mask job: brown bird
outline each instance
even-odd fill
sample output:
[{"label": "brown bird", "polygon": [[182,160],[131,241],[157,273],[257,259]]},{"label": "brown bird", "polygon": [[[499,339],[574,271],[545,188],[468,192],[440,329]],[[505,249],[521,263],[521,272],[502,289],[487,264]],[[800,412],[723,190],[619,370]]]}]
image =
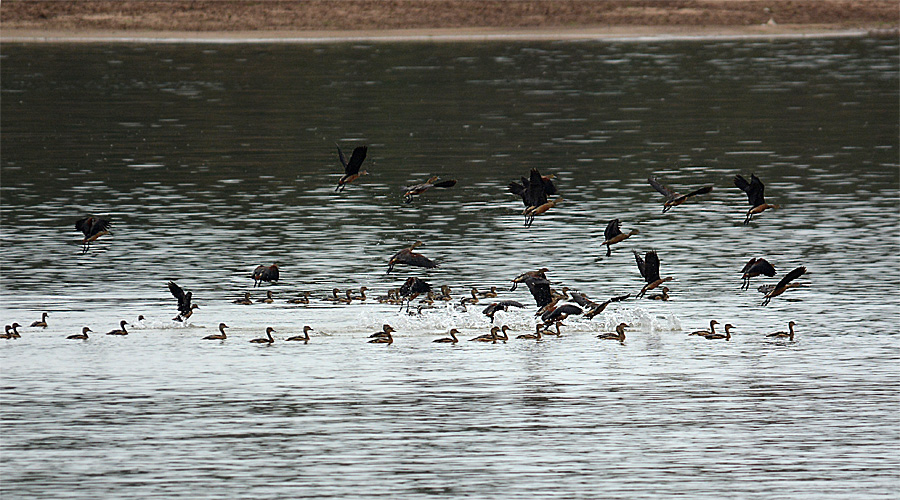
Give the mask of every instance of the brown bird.
[{"label": "brown bird", "polygon": [[192,292],[189,291],[185,293],[184,290],[175,283],[171,281],[167,285],[170,292],[178,301],[178,308],[179,314],[172,320],[175,321],[182,322],[190,317],[195,309],[199,307],[197,304],[191,304]]},{"label": "brown bird", "polygon": [[83,327],[82,332],[83,333],[79,334],[70,335],[66,337],[67,339],[76,340],[87,340],[88,336],[87,332],[92,332],[92,330],[88,327]]},{"label": "brown bird", "polygon": [[608,224],[604,232],[605,240],[601,245],[607,245],[607,251],[606,255],[608,258],[611,254],[611,245],[618,243],[634,235],[639,234],[639,229],[634,229],[627,233],[622,233],[620,229],[620,219],[613,219]]},{"label": "brown bird", "polygon": [[509,307],[525,308],[525,306],[519,302],[512,300],[505,300],[501,301],[492,303],[485,308],[482,312],[491,319],[491,324],[494,320],[494,315],[499,311],[507,311]]},{"label": "brown bird", "polygon": [[734,180],[734,185],[747,194],[749,203],[751,207],[748,211],[743,225],[748,225],[753,215],[761,213],[769,208],[774,209],[778,209],[780,205],[770,204],[766,203],[764,196],[764,186],[760,179],[751,173],[751,180],[748,182],[745,178],[740,175],[735,175]]},{"label": "brown bird", "polygon": [[237,304],[246,305],[252,305],[253,303],[250,292],[245,292],[243,298],[234,300],[233,303]]},{"label": "brown bird", "polygon": [[339,159],[344,168],[345,174],[339,179],[335,192],[342,191],[347,184],[354,181],[360,177],[367,174],[366,170],[359,171],[361,166],[366,157],[367,151],[367,146],[360,146],[355,148],[349,161],[347,161],[339,146],[336,143]]},{"label": "brown bird", "polygon": [[663,213],[666,213],[670,209],[683,203],[688,199],[694,196],[710,193],[714,186],[706,186],[695,190],[687,194],[683,195],[674,191],[668,187],[658,182],[656,178],[652,176],[648,178],[648,182],[659,192],[666,198],[663,208]]},{"label": "brown bird", "polygon": [[712,333],[702,336],[708,340],[714,340],[723,339],[729,341],[731,337],[730,330],[734,328],[734,326],[730,324],[727,324],[724,326],[725,330],[725,334],[717,333]]},{"label": "brown bird", "polygon": [[742,289],[748,289],[750,284],[750,278],[758,276],[762,274],[769,277],[775,276],[776,270],[769,262],[762,258],[751,258],[744,266],[741,271],[742,275]]},{"label": "brown bird", "polygon": [[[521,177],[521,184],[512,181],[508,185],[508,190],[513,194],[521,197],[526,208],[525,217],[525,226],[530,228],[535,214],[533,212],[536,207],[541,207],[548,203],[548,196],[553,195],[557,193],[556,187],[551,180],[552,176],[542,176],[537,169],[532,169],[528,179]],[[546,207],[544,211],[551,207]]]},{"label": "brown bird", "polygon": [[794,326],[797,324],[793,321],[788,322],[789,332],[780,331],[772,333],[766,335],[766,337],[779,338],[787,338],[791,341],[795,340],[794,339]]},{"label": "brown bird", "polygon": [[[400,288],[399,292],[401,297],[405,297],[407,301],[407,313],[409,310],[409,306],[412,300],[413,300],[421,294],[426,293],[432,290],[432,288],[430,284],[416,277],[409,277]],[[402,308],[402,301],[401,303],[401,310]]]},{"label": "brown bird", "polygon": [[309,335],[309,331],[314,329],[306,324],[303,329],[303,335],[288,337],[290,338],[284,339],[287,341],[302,341],[307,344],[310,339]]},{"label": "brown bird", "polygon": [[226,340],[227,337],[224,329],[229,327],[224,323],[220,323],[218,327],[220,333],[207,336],[202,339],[204,340]]},{"label": "brown bird", "polygon": [[106,333],[108,335],[122,335],[120,336],[128,335],[128,333],[125,328],[125,325],[129,324],[125,321],[125,320],[121,320],[123,321],[120,321],[120,327],[121,328],[112,330]]},{"label": "brown bird", "polygon": [[368,337],[370,338],[387,337],[392,333],[396,331],[395,329],[388,324],[384,324],[381,331],[373,334]]},{"label": "brown bird", "polygon": [[[555,200],[549,201],[541,205],[537,206],[533,206],[526,208],[524,212],[523,212],[527,220],[529,217],[532,222],[535,216],[540,215],[544,213],[558,204],[565,200],[561,196]],[[530,226],[531,222],[526,225]]]},{"label": "brown bird", "polygon": [[271,334],[276,330],[271,327],[267,327],[266,332],[267,338],[259,338],[248,341],[251,343],[255,343],[260,344],[264,343],[266,344],[270,344],[274,343],[274,339]]},{"label": "brown bird", "polygon": [[272,266],[266,266],[260,265],[255,268],[251,276],[254,281],[254,287],[260,286],[261,282],[277,282],[279,279],[279,273],[278,264],[276,261]]},{"label": "brown bird", "polygon": [[621,323],[616,326],[616,333],[604,333],[597,336],[597,338],[601,339],[612,340],[616,340],[620,342],[624,342],[625,338],[625,328],[630,326],[625,323]]},{"label": "brown bird", "polygon": [[50,315],[46,312],[42,312],[42,318],[40,321],[36,321],[31,324],[30,327],[35,327],[46,328],[48,325],[46,321],[46,318]]},{"label": "brown bird", "polygon": [[368,343],[376,343],[393,344],[393,338],[389,330],[385,336],[380,336],[368,341]]},{"label": "brown bird", "polygon": [[719,323],[715,320],[710,320],[710,330],[702,330],[694,331],[688,334],[689,335],[704,336],[716,333],[713,327]]},{"label": "brown bird", "polygon": [[527,278],[541,278],[546,280],[546,275],[544,274],[550,270],[546,268],[542,268],[536,271],[530,271],[523,273],[516,277],[511,280],[513,284],[509,291],[514,291],[519,283],[524,283]]},{"label": "brown bird", "polygon": [[586,311],[583,316],[587,319],[591,319],[604,311],[607,306],[613,302],[618,302],[629,298],[631,295],[629,294],[613,297],[599,304],[589,299],[584,293],[576,292],[571,293],[572,300],[587,310]]},{"label": "brown bird", "polygon": [[83,247],[82,254],[87,253],[91,243],[100,237],[111,233],[109,229],[111,225],[110,220],[92,216],[77,220],[75,224],[75,229],[82,232],[84,236],[82,243]]},{"label": "brown bird", "polygon": [[764,300],[762,303],[763,306],[768,305],[771,299],[784,293],[787,289],[799,286],[799,285],[790,282],[798,278],[807,272],[806,266],[801,266],[796,268],[783,277],[775,287],[765,295]]},{"label": "brown bird", "polygon": [[454,344],[459,342],[457,336],[459,332],[456,328],[452,328],[449,332],[450,337],[440,338],[433,341],[435,343],[454,343]]},{"label": "brown bird", "polygon": [[458,182],[454,179],[439,182],[439,176],[433,176],[423,183],[422,183],[407,187],[404,196],[404,203],[411,203],[414,197],[414,196],[422,194],[432,188],[446,188],[453,187]]},{"label": "brown bird", "polygon": [[422,255],[413,251],[419,246],[423,245],[423,241],[416,241],[409,247],[401,250],[392,256],[389,260],[389,265],[387,273],[390,273],[396,264],[403,264],[411,266],[427,268],[434,268],[438,265],[433,261]]},{"label": "brown bird", "polygon": [[659,271],[660,261],[656,252],[651,250],[646,253],[643,260],[637,251],[633,251],[637,265],[641,275],[647,283],[636,297],[640,298],[648,291],[654,289],[664,283],[675,279],[672,277],[660,278]]}]

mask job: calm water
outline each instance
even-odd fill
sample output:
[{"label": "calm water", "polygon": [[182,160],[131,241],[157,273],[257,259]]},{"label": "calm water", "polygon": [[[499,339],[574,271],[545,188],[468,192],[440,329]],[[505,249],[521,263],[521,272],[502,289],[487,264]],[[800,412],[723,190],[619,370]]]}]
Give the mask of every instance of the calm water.
[{"label": "calm water", "polygon": [[[838,40],[597,43],[250,45],[4,45],[2,51],[2,322],[28,324],[50,311],[47,330],[24,328],[21,340],[0,341],[3,498],[189,497],[194,498],[382,497],[565,498],[897,498],[900,447],[898,269],[900,191],[898,40]],[[641,289],[631,249],[659,251],[663,276],[673,276],[671,301],[630,300],[613,306],[592,321],[569,319],[563,337],[492,345],[435,345],[430,341],[456,326],[466,339],[488,331],[481,305],[460,311],[446,305],[411,316],[375,302],[336,307],[319,300],[334,288],[368,286],[370,298],[414,275],[452,287],[456,297],[495,285],[530,308],[496,315],[519,335],[533,328],[533,302],[524,287],[509,293],[507,280],[525,270],[548,267],[552,281],[600,299]],[[554,175],[565,202],[524,229],[520,203],[504,187],[534,167]],[[781,275],[801,264],[810,269],[799,287],[762,308],[755,287],[778,278],[755,279],[750,291],[740,291],[739,269],[752,256],[766,256]],[[368,175],[338,194],[335,144],[369,144]],[[230,303],[250,287],[253,266],[280,262],[275,305]],[[747,198],[730,183],[735,173],[762,177],[768,201],[783,204],[744,227]],[[441,267],[385,274],[387,257],[417,239]],[[682,192],[711,183],[714,192],[662,214],[660,197],[645,181],[652,173]],[[110,214],[114,231],[82,255],[74,221],[85,214]],[[192,292],[201,307],[186,325],[174,324],[175,303],[164,284],[172,278]],[[435,175],[459,180],[458,186],[402,203],[402,187]],[[602,231],[612,217],[641,232],[605,255]],[[706,341],[683,333],[707,326],[710,319],[737,325],[731,342]],[[248,344],[273,325],[278,339],[297,334],[305,323],[315,327],[311,343]],[[399,331],[392,346],[367,345],[365,337],[387,322]],[[633,325],[623,345],[594,338],[622,320]],[[101,335],[140,313],[148,318],[125,338]],[[792,319],[799,326],[793,343],[764,338]],[[200,341],[222,320],[230,325],[226,342]],[[85,343],[64,340],[86,324],[98,333]],[[285,303],[303,289],[315,292],[309,307]]]}]

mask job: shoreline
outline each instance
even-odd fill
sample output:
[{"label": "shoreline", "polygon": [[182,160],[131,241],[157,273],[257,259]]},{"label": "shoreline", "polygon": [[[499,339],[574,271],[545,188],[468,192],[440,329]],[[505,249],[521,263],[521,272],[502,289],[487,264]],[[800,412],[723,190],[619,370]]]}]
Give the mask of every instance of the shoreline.
[{"label": "shoreline", "polygon": [[315,44],[369,42],[373,43],[424,42],[561,41],[601,41],[616,42],[751,39],[826,38],[839,38],[877,36],[898,36],[897,28],[865,27],[850,29],[838,26],[774,25],[763,24],[756,26],[616,26],[589,28],[444,28],[345,30],[215,31],[101,30],[73,30],[5,29],[0,34],[0,43],[146,43],[247,44]]}]

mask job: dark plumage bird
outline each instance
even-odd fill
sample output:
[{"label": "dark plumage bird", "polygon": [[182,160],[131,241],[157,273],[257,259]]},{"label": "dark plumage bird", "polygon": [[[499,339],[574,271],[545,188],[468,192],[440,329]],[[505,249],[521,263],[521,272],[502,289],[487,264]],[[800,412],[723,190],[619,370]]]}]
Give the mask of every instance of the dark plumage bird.
[{"label": "dark plumage bird", "polygon": [[88,332],[92,332],[92,330],[88,327],[83,327],[82,332],[83,333],[79,334],[70,335],[66,337],[67,339],[76,340],[87,340],[88,338]]},{"label": "dark plumage bird", "polygon": [[607,251],[606,255],[608,258],[611,254],[611,245],[621,242],[631,236],[640,233],[636,228],[627,233],[622,233],[620,229],[620,219],[614,219],[609,222],[604,232],[605,240],[601,245],[607,245]]},{"label": "dark plumage bird", "polygon": [[526,227],[530,226],[533,221],[535,207],[540,207],[548,203],[548,196],[553,195],[557,193],[556,187],[551,180],[552,176],[542,176],[537,169],[531,169],[529,179],[522,177],[520,184],[513,181],[508,184],[508,190],[513,194],[521,197],[526,208],[525,221]]},{"label": "dark plumage bird", "polygon": [[766,203],[764,196],[764,186],[760,179],[751,173],[751,180],[748,182],[745,178],[740,175],[735,175],[734,180],[734,185],[747,194],[749,203],[751,207],[748,211],[744,223],[745,225],[749,224],[752,215],[758,214],[768,209],[778,209],[780,205],[770,204]]},{"label": "dark plumage bird", "polygon": [[393,270],[394,265],[401,264],[426,268],[433,268],[438,267],[436,263],[421,254],[414,252],[414,249],[419,246],[423,245],[423,241],[415,241],[410,247],[402,249],[391,257],[389,261],[388,274]]},{"label": "dark plumage bird", "polygon": [[636,297],[640,298],[648,291],[654,289],[663,283],[673,280],[673,277],[660,278],[659,271],[660,262],[656,251],[647,251],[643,260],[637,251],[633,251],[637,265],[641,275],[647,283]]},{"label": "dark plumage bird", "polygon": [[542,268],[535,271],[530,271],[523,273],[511,280],[513,284],[509,291],[514,291],[517,287],[519,283],[524,283],[528,277],[535,278],[539,278],[546,279],[545,273],[550,270],[546,268]]},{"label": "dark plumage bird", "polygon": [[40,321],[36,321],[31,324],[30,327],[35,327],[46,328],[48,325],[46,321],[46,320],[49,315],[46,311],[42,313],[42,318]]},{"label": "dark plumage bird", "polygon": [[[409,309],[409,304],[420,294],[429,292],[433,289],[430,284],[416,277],[409,277],[400,288],[399,292],[401,297],[405,297],[407,300],[407,312]],[[401,310],[402,308],[402,302],[401,304]]]},{"label": "dark plumage bird", "polygon": [[359,171],[361,166],[366,157],[367,151],[367,146],[360,146],[355,148],[348,163],[339,146],[336,144],[340,162],[344,168],[345,173],[339,180],[335,191],[343,191],[345,185],[357,179],[362,176],[367,174],[366,170]]},{"label": "dark plumage bird", "polygon": [[775,286],[773,289],[766,294],[762,303],[763,306],[768,305],[771,299],[784,293],[787,289],[795,287],[800,285],[791,282],[807,272],[806,266],[801,266],[796,268],[783,277]]},{"label": "dark plumage bird", "polygon": [[550,288],[550,282],[546,278],[536,277],[528,277],[523,280],[534,298],[539,309],[544,307],[553,302],[553,299]]},{"label": "dark plumage bird", "polygon": [[648,178],[648,182],[659,192],[666,198],[663,208],[663,213],[667,212],[670,209],[683,203],[688,199],[694,196],[706,194],[712,191],[713,186],[706,186],[695,190],[683,195],[674,191],[670,188],[658,182],[656,178],[652,176]]},{"label": "dark plumage bird", "polygon": [[301,341],[307,344],[310,339],[309,332],[314,329],[306,324],[303,329],[303,335],[293,336],[286,339],[286,341]]},{"label": "dark plumage bird", "polygon": [[277,262],[270,266],[259,265],[255,268],[251,276],[254,281],[254,287],[260,286],[261,282],[277,282],[279,279],[279,273],[278,264]]},{"label": "dark plumage bird", "polygon": [[775,268],[767,261],[763,258],[751,258],[744,266],[741,271],[742,275],[742,285],[741,289],[748,289],[750,284],[750,278],[761,275],[771,277],[775,276],[776,272]]},{"label": "dark plumage bird", "polygon": [[230,328],[224,323],[220,323],[218,327],[220,334],[214,334],[204,337],[203,340],[226,340],[227,336],[224,330],[226,328]]},{"label": "dark plumage bird", "polygon": [[446,188],[453,187],[457,182],[455,179],[440,181],[438,176],[433,176],[423,183],[418,184],[406,187],[405,189],[404,200],[405,203],[411,203],[415,196],[423,193],[432,188]]},{"label": "dark plumage bird", "polygon": [[457,335],[460,333],[456,328],[452,328],[449,332],[450,337],[440,338],[433,341],[433,343],[452,343],[454,344],[459,342]]},{"label": "dark plumage bird", "polygon": [[98,217],[90,216],[78,220],[75,224],[75,229],[82,232],[84,236],[82,243],[83,247],[83,254],[88,252],[91,243],[103,235],[111,234],[109,230],[111,223],[108,219],[103,219]]},{"label": "dark plumage bird", "polygon": [[200,306],[191,303],[192,296],[192,292],[188,291],[186,294],[184,290],[175,283],[171,281],[168,284],[168,288],[171,293],[178,301],[178,308],[179,314],[172,320],[180,322],[189,318],[192,314],[194,309],[198,308]]},{"label": "dark plumage bird", "polygon": [[276,330],[272,327],[267,327],[266,332],[267,337],[254,339],[249,341],[251,343],[264,344],[262,343],[271,345],[274,341],[272,334]]},{"label": "dark plumage bird", "polygon": [[575,302],[585,309],[584,317],[590,319],[603,312],[608,305],[614,302],[622,301],[632,296],[629,294],[613,297],[599,304],[589,299],[584,293],[574,292],[570,294],[573,301]]},{"label": "dark plumage bird", "polygon": [[794,332],[794,327],[796,324],[793,320],[788,323],[789,332],[780,331],[772,333],[766,335],[766,337],[779,338],[787,338],[793,342],[795,333]]},{"label": "dark plumage bird", "polygon": [[120,320],[120,327],[121,328],[112,330],[106,333],[108,335],[119,335],[121,336],[128,335],[128,333],[124,326],[128,324],[126,320],[122,320],[121,322]]},{"label": "dark plumage bird", "polygon": [[495,313],[499,311],[507,311],[509,307],[513,307],[524,308],[525,306],[519,302],[512,300],[502,300],[504,301],[495,302],[490,304],[482,311],[484,315],[488,316],[493,324]]},{"label": "dark plumage bird", "polygon": [[542,322],[546,325],[552,323],[556,325],[556,330],[558,336],[560,332],[559,329],[561,322],[570,316],[575,316],[583,314],[584,311],[579,307],[573,304],[564,304],[557,307],[552,308],[541,315]]}]

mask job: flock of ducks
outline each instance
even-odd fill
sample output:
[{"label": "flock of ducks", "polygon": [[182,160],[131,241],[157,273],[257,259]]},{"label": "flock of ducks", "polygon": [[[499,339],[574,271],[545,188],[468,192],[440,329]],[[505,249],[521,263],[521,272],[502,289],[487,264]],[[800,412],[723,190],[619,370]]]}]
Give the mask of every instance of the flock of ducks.
[{"label": "flock of ducks", "polygon": [[[589,320],[604,311],[609,304],[629,299],[631,294],[617,296],[600,303],[590,300],[585,293],[573,292],[563,286],[561,293],[551,289],[546,267],[513,277],[511,291],[524,282],[534,298],[538,309],[535,316],[539,318],[535,332],[519,335],[517,339],[540,341],[546,335],[560,335],[565,318],[580,316]],[[544,175],[532,168],[528,176],[507,184],[508,192],[522,199],[526,226],[531,226],[536,218],[562,202],[563,198],[549,199],[558,194],[552,175]],[[409,311],[412,300],[420,299],[416,313],[438,301],[452,301],[449,287],[443,284],[437,292],[428,282],[411,276],[402,286],[374,299],[378,302],[403,306]],[[672,276],[660,277],[660,257],[655,250],[640,253],[633,249],[636,265],[645,284],[634,298],[667,301],[671,290],[665,284],[673,280]],[[780,206],[767,203],[764,196],[764,184],[753,174],[749,181],[740,175],[734,175],[734,186],[745,192],[750,206],[743,223],[748,225],[752,217]],[[493,323],[496,312],[527,306],[514,300],[498,300],[497,288],[492,286],[490,292],[481,292],[474,288],[457,302],[460,309],[488,298],[483,314]],[[355,147],[348,161],[337,144],[338,159],[345,170],[334,191],[339,192],[368,172],[361,169],[367,154],[367,146]],[[428,269],[438,267],[437,263],[416,251],[424,243],[417,241],[397,252],[388,259],[387,274],[399,265]],[[664,197],[663,214],[693,198],[712,192],[713,186],[703,186],[681,195],[651,176],[646,181]],[[77,221],[74,228],[83,233],[82,253],[86,253],[95,240],[110,233],[110,220],[89,215]],[[166,285],[177,302],[176,322],[185,322],[200,307],[192,301],[192,294],[171,280]],[[794,281],[807,272],[801,265],[789,272],[776,285],[763,285],[757,289],[764,294],[763,306],[793,287],[802,286]],[[640,233],[638,229],[622,232],[620,219],[613,219],[606,226],[602,243],[609,257],[613,247]],[[775,267],[763,258],[752,258],[741,270],[743,290],[749,288],[751,279],[760,275],[775,277]],[[456,180],[441,181],[437,176],[405,189],[403,199],[407,203],[432,188],[449,188],[457,184]],[[259,265],[252,271],[253,288],[280,280],[278,262],[269,266]],[[337,287],[324,299],[338,305],[367,300],[367,287],[361,287],[358,293],[348,289],[342,297]],[[716,320],[711,320],[709,330],[698,330],[689,334],[712,340],[730,340],[733,325],[726,323],[723,334],[715,331]],[[491,327],[490,332],[469,340],[496,343],[509,340],[507,325]],[[382,330],[370,336],[369,343],[392,344],[394,329],[385,323]],[[599,339],[624,342],[627,323],[619,323],[614,331],[598,335]],[[265,337],[250,340],[256,344],[273,344],[276,330],[268,326]],[[788,332],[779,331],[766,336],[793,340],[795,323],[791,320]],[[312,292],[301,292],[299,296],[286,301],[292,304],[309,304]],[[219,323],[218,334],[206,336],[203,340],[227,340],[225,323]],[[457,344],[459,332],[455,327],[448,335],[433,342]],[[284,339],[309,343],[311,327],[304,325],[303,334]],[[18,338],[19,323],[12,323],[0,338]],[[241,305],[254,304],[250,291],[232,302]],[[110,331],[107,335],[127,335],[126,321],[120,321],[120,328]],[[84,327],[81,334],[67,336],[73,340],[87,340],[90,328]],[[32,323],[31,327],[46,328],[48,313],[43,313],[41,320]],[[265,296],[254,303],[273,303],[275,299],[270,289]],[[659,293],[646,294],[659,288]]]}]

